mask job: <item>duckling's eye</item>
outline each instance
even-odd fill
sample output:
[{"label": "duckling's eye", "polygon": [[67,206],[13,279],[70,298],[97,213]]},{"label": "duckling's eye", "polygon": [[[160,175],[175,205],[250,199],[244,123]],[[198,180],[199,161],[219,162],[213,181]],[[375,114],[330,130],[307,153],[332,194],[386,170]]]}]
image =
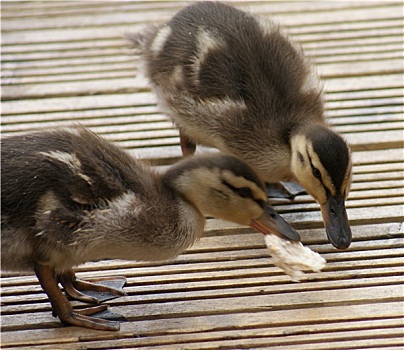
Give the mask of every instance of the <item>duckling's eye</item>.
[{"label": "duckling's eye", "polygon": [[321,173],[317,168],[313,167],[312,169],[313,173],[316,178],[321,179]]},{"label": "duckling's eye", "polygon": [[239,196],[245,198],[252,197],[252,192],[250,188],[246,187],[242,187],[242,188],[237,189],[237,192]]}]

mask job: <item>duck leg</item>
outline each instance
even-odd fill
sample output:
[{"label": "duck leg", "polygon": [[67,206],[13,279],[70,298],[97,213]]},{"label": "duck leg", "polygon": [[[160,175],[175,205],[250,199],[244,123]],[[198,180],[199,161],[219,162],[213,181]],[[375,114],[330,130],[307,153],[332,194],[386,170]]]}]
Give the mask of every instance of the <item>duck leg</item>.
[{"label": "duck leg", "polygon": [[[98,303],[102,301],[113,299],[117,297],[127,295],[122,288],[126,282],[126,278],[121,276],[110,278],[104,278],[96,279],[91,282],[82,280],[77,278],[74,271],[71,269],[60,273],[59,279],[67,294],[68,294],[73,298],[85,302],[94,303]],[[99,284],[93,282],[100,282]]]},{"label": "duck leg", "polygon": [[51,303],[54,315],[58,316],[63,323],[78,326],[94,329],[113,331],[119,330],[120,327],[119,322],[110,321],[91,317],[88,316],[107,309],[107,305],[100,305],[95,307],[82,310],[74,310],[66,297],[58,287],[58,283],[54,269],[48,266],[37,264],[34,265],[34,270],[43,289],[48,296]]},{"label": "duck leg", "polygon": [[300,195],[307,194],[307,193],[303,187],[299,184],[295,182],[285,182],[281,181],[277,183],[268,183],[266,184],[267,192],[268,197],[273,198],[285,198],[293,200],[296,196]]},{"label": "duck leg", "polygon": [[196,144],[190,139],[180,130],[180,142],[182,153],[184,157],[188,156],[192,156],[195,152],[196,148]]}]

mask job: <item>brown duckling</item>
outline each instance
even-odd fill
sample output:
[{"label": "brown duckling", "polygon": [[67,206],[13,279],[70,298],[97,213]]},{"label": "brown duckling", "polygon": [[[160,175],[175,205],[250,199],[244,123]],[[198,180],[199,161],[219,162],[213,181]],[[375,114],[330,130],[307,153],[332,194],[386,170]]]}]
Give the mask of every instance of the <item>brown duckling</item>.
[{"label": "brown duckling", "polygon": [[78,311],[74,310],[58,286],[59,281],[65,288],[66,292],[74,298],[88,302],[98,301],[83,294],[84,290],[102,291],[122,294],[113,289],[77,279],[72,267],[86,262],[107,259],[143,260],[152,261],[174,258],[189,247],[202,235],[204,228],[204,214],[252,227],[265,234],[273,233],[291,240],[300,240],[299,236],[266,202],[265,187],[254,171],[242,161],[233,156],[217,154],[189,158],[176,164],[162,175],[121,149],[83,127],[78,126],[3,138],[1,152],[1,203],[2,207],[1,220],[2,229],[1,268],[7,271],[34,271],[50,300],[54,312],[64,323],[102,330],[119,330],[119,323],[88,316],[107,308],[103,305]]},{"label": "brown duckling", "polygon": [[162,110],[168,114],[179,128],[181,145],[184,155],[193,154],[197,143],[218,148],[224,152],[236,155],[245,161],[256,170],[262,179],[268,183],[293,180],[298,182],[320,205],[329,240],[336,248],[345,249],[351,244],[351,232],[345,207],[345,200],[350,189],[352,164],[350,149],[343,138],[330,129],[325,119],[322,89],[315,73],[299,47],[288,39],[272,21],[240,10],[224,3],[207,1],[195,3],[179,11],[168,23],[161,26],[151,26],[147,30],[128,36],[134,45],[140,50],[144,61],[145,73],[157,94]]}]

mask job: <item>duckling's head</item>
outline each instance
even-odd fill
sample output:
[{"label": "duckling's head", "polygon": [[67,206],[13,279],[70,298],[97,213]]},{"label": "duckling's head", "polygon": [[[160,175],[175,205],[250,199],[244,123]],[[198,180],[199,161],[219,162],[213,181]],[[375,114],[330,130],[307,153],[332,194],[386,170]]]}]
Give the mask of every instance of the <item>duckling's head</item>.
[{"label": "duckling's head", "polygon": [[291,137],[292,151],[292,170],[298,181],[306,190],[309,194],[313,196],[320,205],[323,218],[326,227],[327,235],[331,243],[338,249],[345,249],[351,244],[351,230],[348,221],[345,205],[345,201],[350,190],[352,165],[350,148],[341,136],[338,135],[327,127],[317,125],[304,128]]},{"label": "duckling's head", "polygon": [[286,223],[268,203],[264,184],[250,167],[236,157],[228,155],[217,154],[205,156],[196,156],[183,160],[172,167],[163,177],[163,182],[179,194],[192,205],[198,209],[201,213],[243,225],[251,226],[263,234],[274,234],[290,240],[300,240],[298,233]]}]

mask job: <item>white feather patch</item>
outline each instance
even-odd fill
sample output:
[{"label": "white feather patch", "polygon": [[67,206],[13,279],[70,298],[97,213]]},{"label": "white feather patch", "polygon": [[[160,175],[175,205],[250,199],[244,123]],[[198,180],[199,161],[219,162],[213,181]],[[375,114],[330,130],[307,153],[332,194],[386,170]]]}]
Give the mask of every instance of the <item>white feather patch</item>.
[{"label": "white feather patch", "polygon": [[162,50],[168,38],[171,34],[172,30],[170,26],[166,26],[159,30],[159,31],[153,40],[150,49],[153,53],[154,55],[158,55]]},{"label": "white feather patch", "polygon": [[280,238],[275,235],[265,235],[265,239],[267,247],[269,250],[275,265],[284,270],[284,272],[290,276],[293,281],[300,281],[304,274],[304,271],[313,271],[318,272],[325,267],[326,261],[322,256],[306,247],[299,242],[293,242]]},{"label": "white feather patch", "polygon": [[195,82],[199,82],[199,73],[201,66],[204,62],[208,54],[212,51],[222,48],[226,47],[226,42],[220,37],[216,36],[212,33],[202,29],[199,29],[197,33],[196,38],[197,50],[196,55],[193,60],[193,66],[194,76]]},{"label": "white feather patch", "polygon": [[217,48],[223,47],[226,45],[224,41],[219,37],[216,37],[213,33],[200,29],[197,33],[197,41],[198,57],[200,61],[204,61],[205,58],[208,53],[212,50],[219,49]]},{"label": "white feather patch", "polygon": [[80,161],[75,154],[59,151],[52,151],[48,152],[40,152],[38,153],[46,157],[51,158],[67,165],[76,175],[80,177],[84,180],[90,185],[92,185],[92,181],[89,176],[85,175],[82,171],[81,167],[81,163]]}]

